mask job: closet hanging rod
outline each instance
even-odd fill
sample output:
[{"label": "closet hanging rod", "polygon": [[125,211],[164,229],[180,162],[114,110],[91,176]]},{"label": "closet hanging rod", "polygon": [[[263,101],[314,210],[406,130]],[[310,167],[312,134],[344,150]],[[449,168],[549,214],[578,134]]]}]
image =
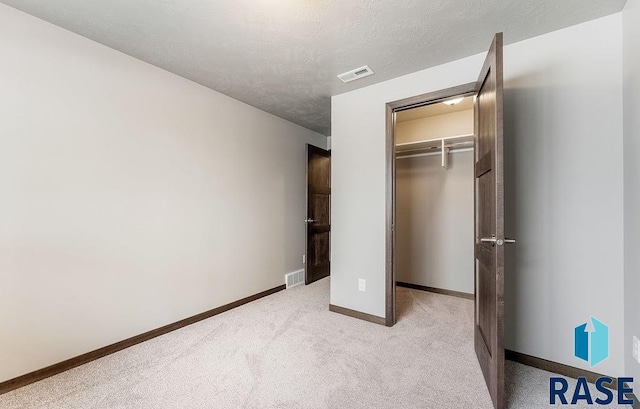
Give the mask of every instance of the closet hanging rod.
[{"label": "closet hanging rod", "polygon": [[[443,148],[442,143],[439,145],[418,147],[414,147],[410,149],[398,150],[396,152],[396,156],[399,157],[413,154],[426,153],[434,153],[441,152]],[[463,142],[459,142],[446,144],[445,143],[444,148],[450,150],[457,150],[465,148],[473,148],[475,144],[471,141],[467,141]]]},{"label": "closet hanging rod", "polygon": [[420,148],[424,146],[436,146],[441,145],[444,140],[444,142],[457,141],[455,142],[469,141],[474,142],[474,134],[465,134],[463,135],[452,136],[446,137],[429,139],[404,143],[396,144],[396,150],[400,150]]},{"label": "closet hanging rod", "polygon": [[[397,155],[396,160],[421,157],[441,155],[442,153],[439,151],[433,151],[435,152],[413,153],[408,152],[403,155]],[[468,152],[473,151],[473,147],[469,147],[465,148],[459,148],[453,149],[448,152],[450,154]]]},{"label": "closet hanging rod", "polygon": [[434,144],[434,143],[418,145],[409,147],[405,147],[402,149],[396,149],[396,153],[402,153],[415,151],[434,150],[438,150],[442,149],[444,141],[444,146],[448,148],[469,147],[474,147],[474,141],[469,141],[451,142],[447,143],[446,141],[438,140],[439,144]]}]

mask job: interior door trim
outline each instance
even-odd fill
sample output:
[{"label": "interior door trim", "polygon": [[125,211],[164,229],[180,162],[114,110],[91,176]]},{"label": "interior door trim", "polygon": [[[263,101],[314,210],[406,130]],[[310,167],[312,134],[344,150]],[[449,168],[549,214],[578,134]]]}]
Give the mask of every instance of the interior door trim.
[{"label": "interior door trim", "polygon": [[454,97],[475,95],[477,91],[477,81],[433,92],[423,94],[387,103],[386,108],[386,170],[385,174],[386,180],[386,229],[385,244],[386,248],[385,277],[385,325],[391,327],[396,323],[395,296],[396,291],[395,246],[395,175],[396,171],[395,144],[395,113],[405,110],[440,102]]}]

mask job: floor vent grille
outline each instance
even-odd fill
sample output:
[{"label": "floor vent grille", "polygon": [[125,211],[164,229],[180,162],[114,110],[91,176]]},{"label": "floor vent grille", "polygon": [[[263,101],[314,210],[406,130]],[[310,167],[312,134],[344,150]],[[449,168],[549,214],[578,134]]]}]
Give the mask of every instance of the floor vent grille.
[{"label": "floor vent grille", "polygon": [[285,275],[285,281],[286,287],[287,289],[298,286],[299,285],[304,284],[304,270],[298,270],[300,271],[293,272]]}]

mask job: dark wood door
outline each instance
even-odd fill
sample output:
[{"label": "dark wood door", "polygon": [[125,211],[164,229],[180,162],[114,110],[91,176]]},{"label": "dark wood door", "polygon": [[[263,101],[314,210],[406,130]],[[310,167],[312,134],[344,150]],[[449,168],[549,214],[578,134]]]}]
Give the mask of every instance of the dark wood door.
[{"label": "dark wood door", "polygon": [[477,95],[475,101],[476,162],[475,167],[475,225],[476,245],[475,256],[476,260],[475,275],[475,314],[474,337],[475,350],[495,408],[500,409],[505,408],[504,365],[504,243],[504,183],[503,160],[503,38],[501,32],[494,39],[477,82]]},{"label": "dark wood door", "polygon": [[307,144],[307,217],[305,221],[306,225],[306,249],[305,282],[308,284],[328,276],[330,272],[330,224],[331,167],[330,152]]}]

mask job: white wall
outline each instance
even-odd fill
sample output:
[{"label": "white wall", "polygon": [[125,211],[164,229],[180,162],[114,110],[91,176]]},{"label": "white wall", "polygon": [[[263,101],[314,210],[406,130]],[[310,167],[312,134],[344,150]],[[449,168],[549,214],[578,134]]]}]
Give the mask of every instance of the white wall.
[{"label": "white wall", "polygon": [[[623,372],[623,285],[622,86],[622,42],[621,15],[617,14],[507,46],[505,50],[505,94],[508,186],[507,193],[508,219],[507,234],[517,236],[518,243],[510,252],[510,263],[506,273],[507,348],[528,354],[590,370],[587,363],[573,357],[573,328],[594,316],[610,326],[611,357],[592,370],[620,376]],[[485,56],[477,55],[337,96],[332,97],[332,218],[332,266],[331,303],[383,317],[385,295],[385,103],[407,97],[475,81]],[[357,291],[358,277],[367,279],[367,292]]]},{"label": "white wall", "polygon": [[624,186],[625,200],[624,205],[625,247],[625,341],[626,375],[633,376],[636,380],[640,379],[640,364],[632,358],[632,340],[634,335],[640,339],[640,181],[640,54],[640,0],[628,0],[623,13],[624,75]]},{"label": "white wall", "polygon": [[3,5],[0,5],[0,187],[0,382],[282,284],[284,274],[301,268],[304,240],[306,142],[324,146],[327,138]]}]

